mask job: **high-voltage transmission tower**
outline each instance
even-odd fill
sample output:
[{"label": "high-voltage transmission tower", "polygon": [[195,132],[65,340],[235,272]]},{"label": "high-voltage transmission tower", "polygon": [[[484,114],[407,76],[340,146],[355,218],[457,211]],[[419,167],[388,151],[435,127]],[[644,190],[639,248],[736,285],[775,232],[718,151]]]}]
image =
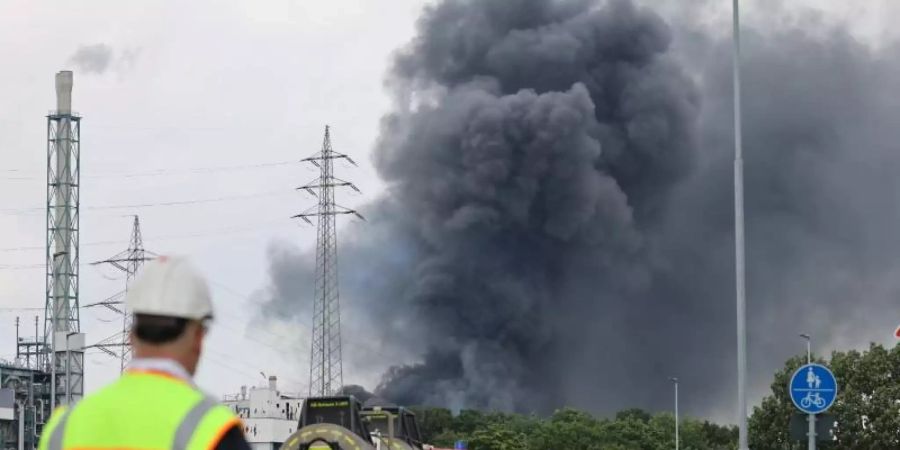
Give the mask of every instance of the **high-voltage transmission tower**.
[{"label": "high-voltage transmission tower", "polygon": [[80,331],[79,304],[79,233],[80,175],[80,117],[71,110],[73,75],[70,70],[56,73],[55,82],[57,98],[57,110],[47,115],[48,155],[47,161],[46,286],[44,345],[48,351],[42,363],[51,373],[51,408],[61,403],[68,404],[79,400],[83,394],[83,359],[84,335]]},{"label": "high-voltage transmission tower", "polygon": [[338,279],[337,242],[335,224],[335,215],[354,215],[362,219],[361,215],[356,211],[337,205],[334,196],[334,188],[347,187],[359,192],[358,188],[351,183],[334,176],[334,160],[343,159],[356,166],[356,163],[347,155],[335,152],[332,147],[329,127],[326,126],[322,151],[302,160],[316,166],[320,173],[318,178],[298,189],[305,190],[318,198],[318,204],[306,211],[293,217],[298,218],[312,224],[311,218],[317,218],[317,238],[315,292],[313,311],[313,333],[311,345],[309,397],[334,395],[343,385],[339,292]]},{"label": "high-voltage transmission tower", "polygon": [[127,292],[129,286],[143,263],[152,259],[154,254],[144,250],[139,218],[136,214],[133,219],[133,225],[130,242],[127,249],[107,259],[91,263],[93,265],[108,264],[126,273],[126,289],[103,301],[84,306],[87,307],[104,306],[113,311],[122,315],[122,331],[111,336],[90,347],[97,348],[116,358],[120,359],[120,373],[124,370],[131,358],[131,345],[128,338],[133,316],[126,309],[124,303],[124,296]]}]

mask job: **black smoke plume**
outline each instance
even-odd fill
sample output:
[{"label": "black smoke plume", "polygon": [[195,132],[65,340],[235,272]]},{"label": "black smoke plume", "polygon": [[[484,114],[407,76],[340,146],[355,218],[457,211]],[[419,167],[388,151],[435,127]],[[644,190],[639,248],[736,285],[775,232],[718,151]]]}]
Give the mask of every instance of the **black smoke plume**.
[{"label": "black smoke plume", "polygon": [[[671,404],[668,376],[680,377],[686,409],[693,414],[731,417],[735,385],[731,74],[729,46],[684,24],[668,24],[655,13],[626,1],[446,0],[424,10],[414,42],[398,53],[387,84],[396,99],[393,111],[384,118],[373,160],[388,187],[382,199],[366,207],[371,223],[342,232],[342,292],[348,306],[367,318],[345,332],[350,347],[380,342],[402,356],[385,375],[375,394],[399,403],[546,412],[567,405],[604,413],[632,406],[662,409]],[[873,51],[838,29],[812,33],[788,29],[748,31],[746,65],[746,159],[751,383],[759,395],[783,359],[802,350],[796,333],[810,331],[821,349],[859,345],[878,336],[874,330],[897,319],[880,317],[897,299],[900,210],[896,202],[900,105],[888,92],[897,92],[895,49]],[[311,284],[296,282],[311,273],[313,253],[293,254],[279,248],[273,256],[269,311],[282,316],[312,296]]]}]

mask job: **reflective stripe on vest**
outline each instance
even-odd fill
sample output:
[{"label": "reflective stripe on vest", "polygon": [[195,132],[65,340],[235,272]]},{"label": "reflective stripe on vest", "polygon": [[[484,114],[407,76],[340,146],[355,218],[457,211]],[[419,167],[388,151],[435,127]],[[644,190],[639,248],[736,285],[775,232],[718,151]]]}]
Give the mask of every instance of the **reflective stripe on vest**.
[{"label": "reflective stripe on vest", "polygon": [[72,408],[66,408],[62,413],[58,423],[53,429],[50,435],[50,438],[48,450],[62,450],[63,436],[63,432]]},{"label": "reflective stripe on vest", "polygon": [[211,410],[219,404],[216,400],[207,397],[191,409],[178,427],[175,433],[175,437],[171,448],[174,450],[186,450],[191,438],[202,420]]},{"label": "reflective stripe on vest", "polygon": [[215,446],[229,429],[236,426],[240,428],[240,422],[231,410],[221,405],[214,399],[206,397],[192,386],[174,378],[152,373],[128,373],[114,383],[83,399],[77,404],[57,411],[45,427],[39,450],[90,449],[119,449],[126,448],[194,450],[207,450]]}]

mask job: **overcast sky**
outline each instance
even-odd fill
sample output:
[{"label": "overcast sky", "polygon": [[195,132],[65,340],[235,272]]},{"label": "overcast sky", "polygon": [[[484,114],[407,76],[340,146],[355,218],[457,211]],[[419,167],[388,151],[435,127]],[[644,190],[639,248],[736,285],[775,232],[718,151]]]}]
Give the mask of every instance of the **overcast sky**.
[{"label": "overcast sky", "polygon": [[[19,315],[31,335],[34,315],[41,314],[44,302],[43,257],[47,111],[54,107],[53,74],[62,69],[75,70],[73,109],[82,114],[82,263],[103,259],[126,248],[133,213],[140,215],[147,250],[190,255],[210,278],[218,316],[197,381],[215,395],[236,392],[242,384],[258,384],[261,372],[279,375],[286,390],[305,390],[307,347],[281,352],[284,330],[260,331],[249,326],[255,305],[248,298],[265,284],[265,249],[274,242],[302,246],[314,245],[315,229],[288,219],[314,203],[311,198],[293,189],[314,177],[316,172],[292,162],[319,150],[324,124],[332,125],[334,147],[361,162],[358,168],[340,168],[343,177],[356,182],[364,194],[339,199],[348,207],[359,205],[379,194],[382,186],[367,158],[377,136],[379,118],[390,108],[382,83],[391,52],[410,40],[422,0],[242,1],[112,1],[5,1],[0,4],[0,234],[0,358],[14,356],[13,321]],[[847,24],[858,38],[877,46],[894,40],[888,20],[900,13],[895,1],[804,0],[792,2],[792,7],[819,9],[822,21]],[[82,265],[81,304],[99,301],[123,288],[124,279],[113,269]],[[93,350],[86,357],[86,390],[95,389],[116,377],[119,363]],[[767,21],[793,20],[778,0],[746,2],[747,25],[765,29]],[[113,334],[118,319],[111,311],[83,310],[81,323],[90,344]],[[708,1],[710,14],[701,21],[727,35],[730,1]],[[347,373],[344,380],[372,385],[381,370]],[[679,16],[677,1],[644,1],[667,15]]]},{"label": "overcast sky", "polygon": [[[380,189],[366,155],[376,135],[379,115],[388,107],[381,80],[391,51],[410,38],[420,3],[415,1],[354,1],[326,2],[94,2],[90,4],[11,2],[0,4],[0,54],[5,62],[0,81],[0,268],[0,354],[7,358],[14,352],[12,323],[20,315],[32,335],[33,316],[43,312],[11,308],[42,308],[44,302],[42,273],[44,232],[46,112],[54,107],[53,73],[64,68],[75,70],[74,109],[82,114],[82,263],[103,259],[126,248],[133,214],[140,215],[147,250],[188,254],[210,278],[219,315],[199,377],[200,383],[214,393],[237,391],[240,385],[260,382],[259,371],[282,375],[291,390],[307,375],[289,374],[284,359],[307,359],[309,349],[298,349],[293,355],[276,352],[278,336],[246,329],[252,306],[244,298],[263,285],[265,247],[275,240],[302,246],[314,243],[314,228],[295,223],[288,218],[315,203],[313,199],[293,189],[317,175],[300,164],[209,171],[205,169],[297,161],[319,149],[325,124],[332,125],[334,147],[360,160],[360,167],[343,173],[358,184],[365,194],[341,199],[350,206],[366,201]],[[122,289],[124,281],[114,269],[82,266],[81,304],[96,302]],[[87,358],[87,390],[101,386],[117,374],[117,363],[93,350]],[[91,343],[114,333],[111,311],[83,310],[82,327]],[[118,207],[220,198],[229,200],[173,206]]]}]

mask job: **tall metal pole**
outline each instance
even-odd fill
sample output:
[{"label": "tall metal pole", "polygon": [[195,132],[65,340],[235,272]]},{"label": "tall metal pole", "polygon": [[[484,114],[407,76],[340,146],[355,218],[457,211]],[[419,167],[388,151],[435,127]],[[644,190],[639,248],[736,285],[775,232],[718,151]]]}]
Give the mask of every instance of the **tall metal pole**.
[{"label": "tall metal pole", "polygon": [[[808,414],[808,450],[815,450],[816,446],[816,442],[815,437],[816,437],[815,422],[815,414]],[[811,364],[811,335],[807,334],[800,334],[800,336],[806,340],[807,348],[807,364]]]},{"label": "tall metal pole", "polygon": [[678,378],[673,377],[669,379],[674,383],[675,407],[674,405],[675,417],[675,450],[679,450],[679,419],[678,396]]},{"label": "tall metal pole", "polygon": [[746,346],[745,252],[744,219],[744,197],[741,98],[740,14],[739,9],[739,0],[733,0],[733,32],[734,112],[735,150],[734,168],[735,200],[736,299],[737,321],[738,414],[739,434],[739,450],[748,450],[747,410],[746,393],[746,373],[747,369]]}]

